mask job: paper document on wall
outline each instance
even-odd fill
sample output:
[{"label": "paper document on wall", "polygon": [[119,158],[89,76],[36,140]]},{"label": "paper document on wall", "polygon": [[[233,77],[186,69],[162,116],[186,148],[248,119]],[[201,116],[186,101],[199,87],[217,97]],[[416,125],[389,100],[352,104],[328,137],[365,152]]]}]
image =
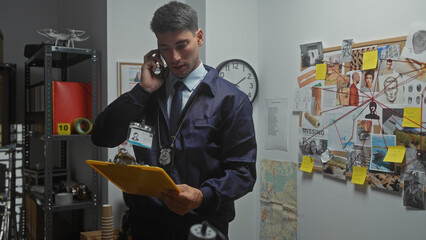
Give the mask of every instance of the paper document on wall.
[{"label": "paper document on wall", "polygon": [[288,121],[288,98],[278,98],[274,99],[266,99],[266,114],[265,118],[266,122],[266,128],[265,135],[266,133],[265,150],[276,150],[287,151]]}]

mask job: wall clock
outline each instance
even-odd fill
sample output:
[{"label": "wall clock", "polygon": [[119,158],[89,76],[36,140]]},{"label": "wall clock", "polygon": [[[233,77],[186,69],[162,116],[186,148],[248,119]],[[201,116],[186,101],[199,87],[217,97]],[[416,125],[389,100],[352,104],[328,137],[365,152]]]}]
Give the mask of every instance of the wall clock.
[{"label": "wall clock", "polygon": [[254,101],[257,95],[258,87],[258,79],[256,73],[249,63],[239,59],[230,59],[232,60],[227,60],[218,65],[217,69],[219,76],[229,81],[245,93],[246,93],[252,103]]}]

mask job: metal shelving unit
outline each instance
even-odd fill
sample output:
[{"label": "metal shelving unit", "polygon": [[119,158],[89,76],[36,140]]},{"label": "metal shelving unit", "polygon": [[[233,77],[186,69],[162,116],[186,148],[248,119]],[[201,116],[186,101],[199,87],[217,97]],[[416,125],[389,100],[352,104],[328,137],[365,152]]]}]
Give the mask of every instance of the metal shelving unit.
[{"label": "metal shelving unit", "polygon": [[0,219],[1,226],[0,229],[0,239],[20,239],[18,225],[17,216],[19,212],[17,210],[17,205],[16,201],[18,197],[22,199],[22,193],[16,191],[16,177],[16,167],[17,159],[16,155],[17,149],[16,144],[7,145],[0,148],[0,154],[4,154],[8,157],[6,159],[0,158],[0,162],[5,161],[7,162],[7,167],[6,176],[7,184],[5,193],[0,193],[0,202],[4,202],[4,212],[0,213],[1,218]]},{"label": "metal shelving unit", "polygon": [[[98,78],[99,64],[96,50],[76,48],[71,48],[48,45],[42,45],[40,49],[27,60],[25,64],[25,94],[26,100],[24,146],[25,144],[24,157],[24,176],[32,181],[32,185],[42,177],[44,186],[44,193],[40,194],[31,194],[31,198],[44,210],[44,233],[45,239],[53,239],[53,212],[87,209],[92,209],[92,230],[98,229],[99,201],[98,197],[99,187],[99,175],[93,170],[91,170],[91,199],[86,201],[81,201],[73,200],[72,204],[62,205],[58,205],[54,204],[53,185],[54,178],[58,176],[60,169],[67,169],[67,151],[73,150],[68,147],[67,143],[74,141],[87,141],[88,145],[91,145],[91,159],[98,159],[99,149],[90,142],[90,135],[53,135],[53,103],[52,88],[53,70],[57,68],[60,72],[60,81],[68,81],[68,68],[75,65],[85,62],[90,61],[91,67],[90,76],[90,82],[92,85],[92,119],[95,119],[98,112]],[[40,139],[44,142],[44,168],[35,170],[30,168],[31,142],[32,137],[36,137]],[[43,109],[31,110],[31,101],[34,97],[31,90],[37,87],[42,87],[43,91]],[[31,68],[42,68],[44,72],[44,76],[42,80],[37,82],[31,81]],[[53,152],[58,143],[60,144],[60,154],[61,156],[59,170],[55,169],[53,165],[54,156]],[[45,124],[37,123],[43,126],[43,133],[34,130],[38,120]]]}]

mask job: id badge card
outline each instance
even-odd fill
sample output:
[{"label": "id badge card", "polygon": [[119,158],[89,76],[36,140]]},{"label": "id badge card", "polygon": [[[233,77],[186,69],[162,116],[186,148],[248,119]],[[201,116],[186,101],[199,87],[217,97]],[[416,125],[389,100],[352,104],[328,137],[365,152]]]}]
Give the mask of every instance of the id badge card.
[{"label": "id badge card", "polygon": [[154,132],[153,128],[147,125],[135,122],[131,122],[129,126],[127,141],[131,144],[133,145],[142,147],[150,149],[152,148],[152,145]]}]

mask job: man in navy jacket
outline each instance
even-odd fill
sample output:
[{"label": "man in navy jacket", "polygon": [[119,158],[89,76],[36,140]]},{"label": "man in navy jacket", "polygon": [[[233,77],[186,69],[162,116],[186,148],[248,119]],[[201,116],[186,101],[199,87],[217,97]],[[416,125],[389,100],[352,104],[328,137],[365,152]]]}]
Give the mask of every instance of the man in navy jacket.
[{"label": "man in navy jacket", "polygon": [[[204,41],[202,29],[198,28],[196,12],[188,5],[173,1],[159,8],[152,17],[151,28],[157,38],[158,48],[147,53],[144,57],[141,82],[130,91],[123,94],[108,106],[96,119],[92,133],[92,140],[96,145],[106,147],[115,147],[126,140],[130,122],[143,122],[154,129],[152,148],[133,147],[137,162],[155,166],[163,167],[178,186],[181,192],[164,191],[157,198],[123,193],[125,201],[130,210],[130,217],[133,239],[187,239],[190,226],[206,220],[224,234],[228,235],[228,226],[235,216],[234,201],[252,190],[256,179],[256,153],[257,149],[252,114],[252,107],[248,97],[231,83],[219,77],[216,70],[202,63],[199,57],[199,49]],[[171,133],[169,116],[172,108],[172,97],[177,90],[182,92],[182,112],[175,132]],[[172,157],[170,161],[159,160],[161,148],[171,150]],[[159,66],[165,66],[165,62],[168,66],[162,71],[168,75],[155,73]],[[176,81],[183,83],[179,90],[173,87]]]}]

